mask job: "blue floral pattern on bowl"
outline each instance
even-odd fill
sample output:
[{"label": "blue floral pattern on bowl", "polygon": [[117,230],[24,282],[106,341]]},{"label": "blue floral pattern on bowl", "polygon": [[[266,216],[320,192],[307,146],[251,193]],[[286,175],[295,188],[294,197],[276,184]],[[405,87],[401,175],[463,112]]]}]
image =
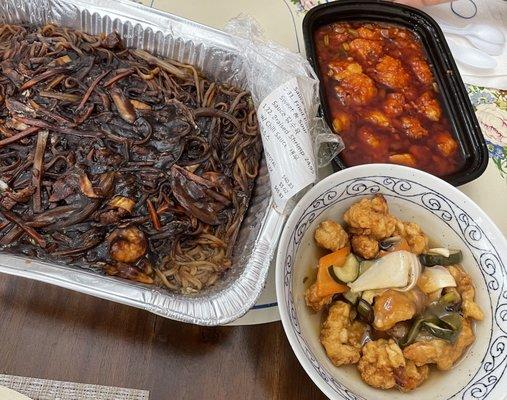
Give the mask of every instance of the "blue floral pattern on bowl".
[{"label": "blue floral pattern on bowl", "polygon": [[507,369],[507,311],[506,268],[497,250],[477,221],[452,200],[437,192],[415,181],[387,176],[367,176],[341,182],[313,198],[296,223],[289,238],[286,251],[278,257],[283,256],[283,298],[278,300],[284,303],[288,312],[291,327],[302,349],[315,371],[333,390],[339,398],[350,400],[364,399],[333,378],[331,372],[321,365],[302,334],[293,296],[293,274],[294,260],[304,235],[312,223],[329,207],[351,198],[378,193],[382,193],[386,198],[398,198],[412,203],[428,211],[437,217],[462,238],[464,246],[468,247],[480,269],[489,292],[493,321],[493,325],[484,357],[480,366],[467,382],[462,382],[462,386],[449,398],[458,399],[486,399],[488,395],[499,382]]}]

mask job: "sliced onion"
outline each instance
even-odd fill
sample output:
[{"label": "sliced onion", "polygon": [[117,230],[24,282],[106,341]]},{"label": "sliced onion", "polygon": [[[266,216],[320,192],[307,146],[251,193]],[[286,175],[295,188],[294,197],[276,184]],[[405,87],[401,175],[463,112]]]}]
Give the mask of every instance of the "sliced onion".
[{"label": "sliced onion", "polygon": [[408,282],[406,287],[394,289],[400,291],[409,291],[415,287],[420,277],[422,269],[422,266],[418,258],[415,254],[407,252],[411,257],[409,265],[409,271]]},{"label": "sliced onion", "polygon": [[425,267],[420,279],[418,285],[423,292],[427,294],[431,293],[443,288],[450,287],[456,287],[456,283],[453,277],[449,272],[447,268],[438,265],[431,267]]},{"label": "sliced onion", "polygon": [[130,213],[131,213],[135,206],[135,201],[129,198],[122,196],[118,195],[109,201],[109,206],[115,208],[121,208],[125,210]]},{"label": "sliced onion", "polygon": [[384,293],[384,292],[389,289],[377,289],[373,290],[367,290],[363,292],[362,291],[361,298],[367,302],[371,305],[373,304],[375,297],[376,297]]},{"label": "sliced onion", "polygon": [[431,253],[441,255],[447,258],[450,256],[450,250],[446,248],[431,248],[433,249],[429,249],[428,253]]},{"label": "sliced onion", "polygon": [[377,260],[362,274],[353,282],[349,284],[351,291],[355,292],[376,289],[385,289],[392,288],[402,291],[407,291],[413,288],[416,284],[421,272],[421,265],[418,258],[415,254],[403,250],[392,252]]}]

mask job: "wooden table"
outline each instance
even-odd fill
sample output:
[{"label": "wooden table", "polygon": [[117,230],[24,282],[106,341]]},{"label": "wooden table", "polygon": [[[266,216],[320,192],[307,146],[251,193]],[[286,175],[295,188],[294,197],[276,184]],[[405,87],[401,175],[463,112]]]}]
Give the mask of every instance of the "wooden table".
[{"label": "wooden table", "polygon": [[168,320],[143,311],[49,285],[16,277],[0,274],[0,373],[52,379],[150,390],[150,399],[155,400],[271,399],[326,399],[309,379],[293,354],[280,322],[262,325],[239,327],[199,327]]}]

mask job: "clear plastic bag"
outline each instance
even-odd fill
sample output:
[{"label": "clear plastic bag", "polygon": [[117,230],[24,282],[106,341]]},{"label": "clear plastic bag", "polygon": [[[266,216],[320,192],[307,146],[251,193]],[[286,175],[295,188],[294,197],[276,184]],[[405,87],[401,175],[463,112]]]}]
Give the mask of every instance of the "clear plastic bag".
[{"label": "clear plastic bag", "polygon": [[290,199],[317,179],[317,169],[325,165],[343,149],[343,142],[339,136],[332,133],[326,123],[317,116],[320,103],[318,89],[318,79],[308,62],[302,56],[265,39],[259,26],[252,17],[242,15],[227,23],[225,30],[237,37],[247,39],[236,46],[241,49],[241,56],[246,59],[246,78],[254,100],[258,109],[258,115],[276,208],[280,213],[285,210]]}]

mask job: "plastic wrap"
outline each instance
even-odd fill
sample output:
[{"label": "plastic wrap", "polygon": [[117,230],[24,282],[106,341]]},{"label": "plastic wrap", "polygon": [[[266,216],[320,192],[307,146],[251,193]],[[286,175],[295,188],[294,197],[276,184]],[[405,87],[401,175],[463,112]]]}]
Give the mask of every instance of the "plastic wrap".
[{"label": "plastic wrap", "polygon": [[[255,33],[258,29],[253,21],[240,19],[231,24],[236,35],[229,34],[165,13],[123,0],[3,0],[0,4],[0,23],[42,24],[52,23],[85,31],[92,34],[118,32],[128,47],[141,48],[160,56],[195,65],[210,78],[242,87],[252,92],[256,105],[260,107],[273,90],[289,82],[295,82],[302,96],[306,136],[297,139],[304,142],[311,164],[316,168],[315,143],[320,143],[324,137],[319,132],[314,119],[318,102],[317,82],[307,62],[300,56],[260,39]],[[161,288],[134,283],[76,267],[48,263],[0,252],[0,271],[50,283],[99,297],[141,308],[168,318],[203,325],[215,325],[227,323],[241,316],[253,306],[261,292],[285,217],[282,213],[275,210],[268,172],[268,165],[264,159],[257,177],[249,208],[243,222],[234,250],[231,269],[212,287],[192,295],[173,293]],[[280,145],[274,146],[275,154],[283,154],[284,148]],[[291,173],[297,175],[299,169],[292,165]],[[287,168],[286,163],[281,163],[280,168]],[[263,140],[267,134],[263,129]]]},{"label": "plastic wrap", "polygon": [[338,135],[333,134],[321,118],[317,118],[319,105],[319,82],[310,65],[301,56],[265,39],[257,23],[251,17],[242,15],[230,21],[224,29],[233,35],[233,41],[242,48],[242,57],[246,62],[246,78],[254,100],[258,109],[258,115],[268,167],[270,172],[271,184],[275,205],[278,211],[288,213],[290,209],[289,200],[306,187],[316,181],[318,167],[326,164],[343,149],[343,143]]}]

